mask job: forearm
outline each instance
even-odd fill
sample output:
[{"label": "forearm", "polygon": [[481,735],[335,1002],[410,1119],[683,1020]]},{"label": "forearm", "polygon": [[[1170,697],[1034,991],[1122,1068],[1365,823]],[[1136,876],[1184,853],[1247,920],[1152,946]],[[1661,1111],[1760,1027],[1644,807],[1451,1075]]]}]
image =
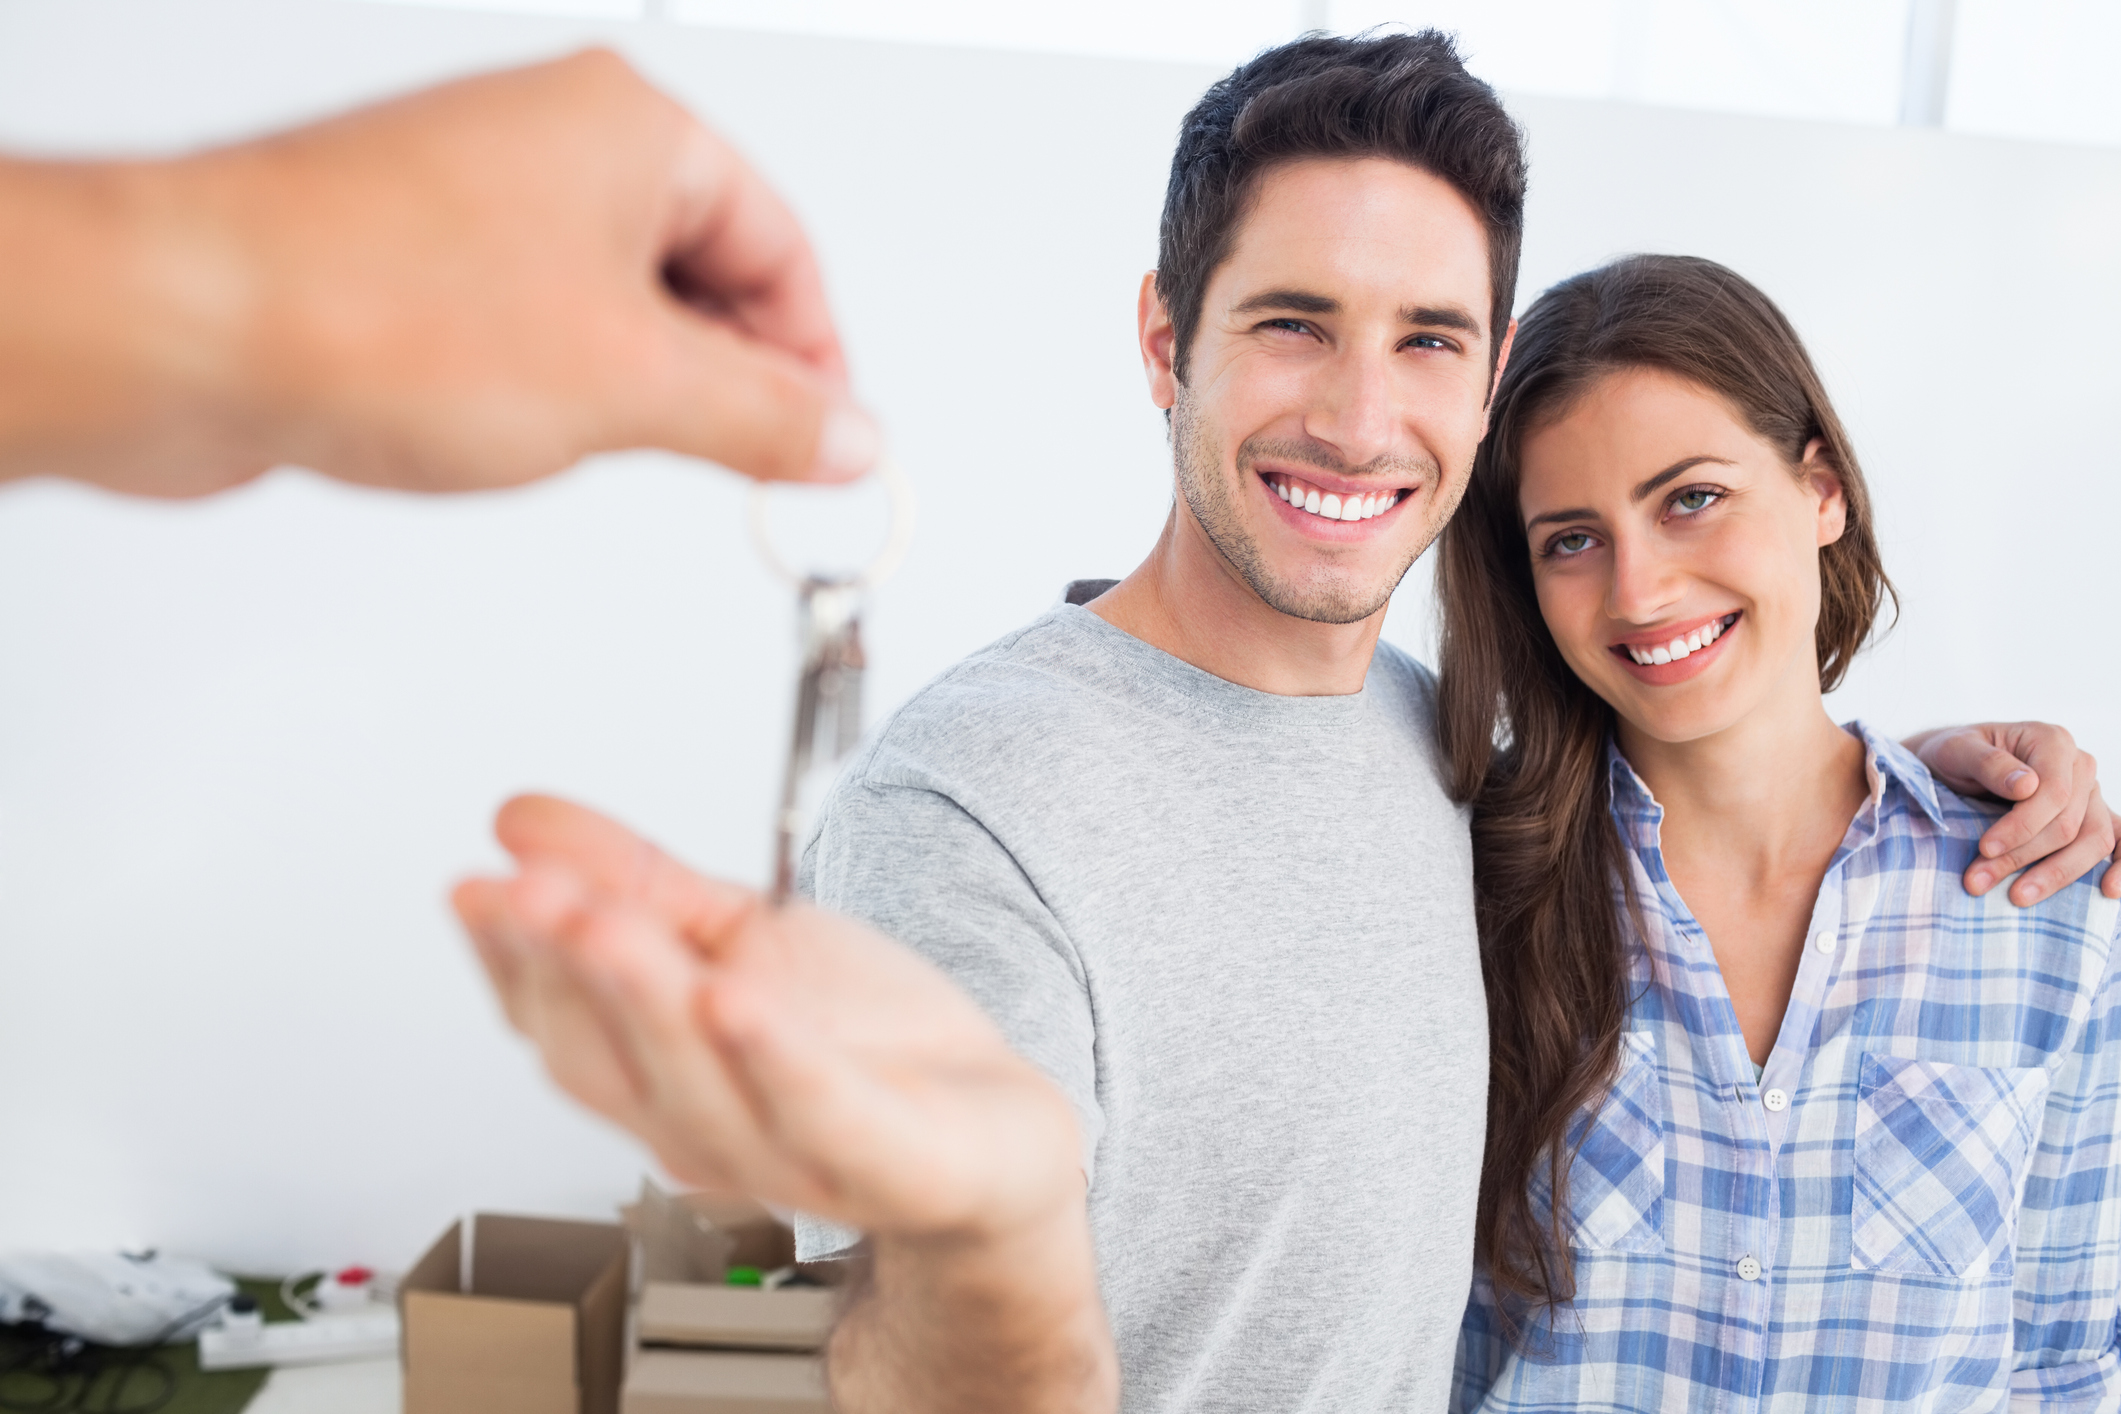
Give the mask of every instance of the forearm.
[{"label": "forearm", "polygon": [[182,495],[213,489],[254,473],[270,461],[264,428],[234,392],[244,383],[246,313],[254,281],[233,231],[231,186],[224,164],[206,160],[129,163],[26,162],[0,159],[0,471],[0,481],[54,473],[126,490]]},{"label": "forearm", "polygon": [[866,1282],[832,1336],[828,1360],[835,1407],[851,1414],[1082,1414],[1104,1414],[1117,1406],[1117,1362],[1098,1289],[1086,1216],[1078,1203],[1046,1225],[1001,1241],[970,1240],[876,1241]]}]

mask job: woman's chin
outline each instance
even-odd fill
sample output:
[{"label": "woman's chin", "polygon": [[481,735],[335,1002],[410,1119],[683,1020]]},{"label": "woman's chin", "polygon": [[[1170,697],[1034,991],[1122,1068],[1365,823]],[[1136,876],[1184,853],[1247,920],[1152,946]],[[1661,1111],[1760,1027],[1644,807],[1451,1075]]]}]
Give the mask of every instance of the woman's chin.
[{"label": "woman's chin", "polygon": [[1705,684],[1691,683],[1675,688],[1647,688],[1630,681],[1598,685],[1599,695],[1612,707],[1624,731],[1640,739],[1670,744],[1682,744],[1713,736],[1738,724],[1748,715],[1745,704],[1730,702],[1730,694]]}]

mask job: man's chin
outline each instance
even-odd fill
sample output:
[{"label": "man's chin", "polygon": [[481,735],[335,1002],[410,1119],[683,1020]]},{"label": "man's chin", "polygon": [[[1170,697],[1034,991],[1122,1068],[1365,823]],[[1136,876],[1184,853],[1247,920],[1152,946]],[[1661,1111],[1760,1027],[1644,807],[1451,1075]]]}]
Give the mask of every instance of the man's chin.
[{"label": "man's chin", "polygon": [[1362,621],[1377,613],[1389,603],[1392,590],[1336,585],[1293,586],[1261,576],[1252,579],[1251,587],[1264,603],[1281,614],[1304,621],[1332,625],[1345,625]]}]

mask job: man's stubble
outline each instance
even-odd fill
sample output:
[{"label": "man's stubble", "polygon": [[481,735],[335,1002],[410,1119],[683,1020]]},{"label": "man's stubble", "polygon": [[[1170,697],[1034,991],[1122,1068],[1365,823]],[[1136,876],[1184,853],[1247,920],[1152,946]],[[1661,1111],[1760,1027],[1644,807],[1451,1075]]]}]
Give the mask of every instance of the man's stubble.
[{"label": "man's stubble", "polygon": [[[1448,519],[1465,487],[1465,477],[1453,478],[1451,504],[1438,504],[1443,479],[1435,461],[1375,461],[1353,470],[1319,442],[1249,438],[1237,449],[1237,487],[1225,477],[1216,431],[1181,383],[1171,412],[1174,458],[1180,490],[1195,519],[1219,554],[1262,601],[1281,614],[1311,622],[1346,625],[1369,617],[1384,607],[1399,584]],[[1383,475],[1402,468],[1416,472],[1428,494],[1422,507],[1428,520],[1423,533],[1394,570],[1370,583],[1351,583],[1349,574],[1324,567],[1306,583],[1276,572],[1247,526],[1233,496],[1242,495],[1257,458],[1265,455],[1342,474]]]}]

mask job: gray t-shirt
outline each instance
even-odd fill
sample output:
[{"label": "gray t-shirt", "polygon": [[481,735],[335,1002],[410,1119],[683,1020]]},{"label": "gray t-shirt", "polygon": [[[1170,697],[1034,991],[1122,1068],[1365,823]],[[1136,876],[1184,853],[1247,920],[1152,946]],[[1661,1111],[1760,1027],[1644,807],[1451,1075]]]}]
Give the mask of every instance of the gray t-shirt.
[{"label": "gray t-shirt", "polygon": [[[1286,698],[1233,685],[1166,654],[1068,603],[947,671],[892,716],[834,785],[800,864],[804,892],[919,949],[984,1005],[1017,1048],[1069,1094],[1082,1120],[1090,1216],[1128,1414],[1238,1410],[1413,1414],[1443,1409],[1469,1284],[1488,1057],[1465,818],[1443,791],[1433,738],[1433,679],[1417,662],[1382,644],[1358,695]],[[806,1224],[805,1255],[822,1255],[830,1234]]]}]

